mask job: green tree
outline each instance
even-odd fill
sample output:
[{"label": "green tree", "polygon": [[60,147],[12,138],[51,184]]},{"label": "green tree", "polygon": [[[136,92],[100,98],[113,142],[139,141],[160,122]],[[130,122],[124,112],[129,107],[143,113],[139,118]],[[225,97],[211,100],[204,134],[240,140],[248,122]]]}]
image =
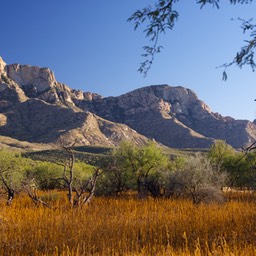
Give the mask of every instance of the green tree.
[{"label": "green tree", "polygon": [[2,150],[0,150],[0,184],[2,188],[3,188],[7,195],[7,204],[11,204],[12,200],[14,199],[15,193],[21,190],[22,186],[22,182],[26,165],[26,160],[22,158],[20,154],[18,153]]},{"label": "green tree", "polygon": [[38,162],[36,163],[35,163],[32,170],[30,170],[30,176],[33,176],[37,185],[39,189],[44,189],[42,190],[49,189],[53,189],[60,188],[64,185],[59,182],[59,176],[60,178],[62,174],[62,170],[61,166],[51,162]]},{"label": "green tree", "polygon": [[210,149],[208,153],[208,157],[212,166],[217,172],[221,172],[223,170],[225,161],[231,156],[232,156],[235,154],[235,150],[223,140],[216,140],[214,144],[210,147]]},{"label": "green tree", "polygon": [[170,177],[176,173],[181,169],[185,167],[186,159],[185,157],[176,157],[170,161],[169,162],[168,167],[168,171],[164,172],[163,175],[163,185],[165,193],[165,197],[169,198],[173,196],[174,196],[176,189],[176,185],[175,183],[171,181]]},{"label": "green tree", "polygon": [[231,155],[227,157],[223,163],[223,168],[228,172],[229,176],[229,185],[230,187],[251,189],[255,190],[256,186],[256,171],[255,173],[256,165],[256,152],[250,152],[245,154],[241,152],[237,152],[236,154]]},{"label": "green tree", "polygon": [[121,171],[128,173],[127,175],[131,177],[133,176],[136,181],[137,189],[139,197],[144,197],[148,191],[148,189],[153,180],[159,177],[159,173],[163,168],[167,167],[169,158],[164,154],[159,146],[154,142],[150,142],[146,145],[141,147],[136,146],[129,142],[123,142],[120,146],[114,153],[115,158],[116,158]]},{"label": "green tree", "polygon": [[[172,30],[179,18],[179,13],[174,9],[176,3],[180,0],[156,0],[154,6],[150,5],[144,8],[133,13],[128,20],[129,22],[133,22],[135,30],[140,26],[145,25],[144,32],[146,36],[150,40],[151,44],[150,46],[143,46],[144,52],[141,56],[145,57],[145,61],[141,63],[139,70],[142,73],[146,76],[153,63],[156,54],[160,52],[162,47],[159,44],[159,39],[160,35],[166,33],[167,30]],[[256,66],[255,62],[254,55],[256,44],[256,25],[252,23],[252,19],[250,20],[241,20],[241,27],[244,33],[249,31],[249,38],[244,42],[246,43],[236,54],[233,60],[229,63],[224,64],[223,80],[227,79],[226,69],[230,66],[234,64],[240,67],[244,65],[250,65],[253,71]],[[195,2],[201,6],[201,8],[207,5],[212,5],[212,6],[220,9],[219,0],[196,0]],[[253,0],[229,0],[230,4],[248,4],[253,2]]]},{"label": "green tree", "polygon": [[115,155],[113,155],[113,161],[110,165],[110,167],[107,171],[103,172],[101,176],[99,177],[98,184],[96,190],[97,195],[112,195],[116,196],[121,195],[130,190],[135,190],[136,188],[136,180],[133,174],[130,170],[125,169],[125,170],[122,168],[123,164],[121,160],[123,158],[122,157]]},{"label": "green tree", "polygon": [[226,171],[229,175],[229,180],[228,185],[231,187],[237,187],[241,188],[241,187],[250,189],[255,188],[256,184],[256,174],[255,170],[256,164],[256,153],[252,151],[245,152],[239,152],[235,151],[232,147],[221,140],[217,140],[214,145],[212,145],[208,153],[208,157],[210,161],[212,167],[219,173]]}]

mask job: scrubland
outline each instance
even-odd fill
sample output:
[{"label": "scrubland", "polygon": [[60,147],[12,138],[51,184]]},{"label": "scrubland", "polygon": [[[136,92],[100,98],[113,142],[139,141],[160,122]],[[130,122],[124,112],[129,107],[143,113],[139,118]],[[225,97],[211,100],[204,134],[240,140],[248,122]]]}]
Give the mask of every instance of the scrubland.
[{"label": "scrubland", "polygon": [[132,195],[128,195],[118,198],[107,198],[101,197],[95,198],[90,205],[82,208],[71,208],[66,200],[66,194],[57,190],[40,195],[52,205],[53,209],[35,206],[27,196],[19,195],[10,207],[6,205],[4,200],[0,202],[0,255],[60,255],[64,256],[97,255],[121,255],[125,256],[132,255],[203,255],[256,255],[256,195],[247,193],[234,193],[226,195],[226,202],[219,204],[200,204],[196,205],[187,200],[149,199],[141,200]]}]

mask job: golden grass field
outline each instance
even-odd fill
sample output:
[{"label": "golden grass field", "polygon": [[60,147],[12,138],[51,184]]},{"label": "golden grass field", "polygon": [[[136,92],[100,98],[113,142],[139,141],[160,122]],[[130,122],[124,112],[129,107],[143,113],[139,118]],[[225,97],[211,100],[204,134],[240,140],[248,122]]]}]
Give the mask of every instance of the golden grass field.
[{"label": "golden grass field", "polygon": [[190,201],[182,200],[152,199],[140,200],[132,196],[128,196],[121,198],[95,198],[89,206],[71,209],[65,200],[66,196],[63,192],[52,191],[45,195],[44,199],[55,206],[54,210],[42,207],[36,207],[28,197],[21,195],[14,200],[12,206],[6,206],[4,200],[0,201],[0,255],[36,255],[40,256],[47,255],[77,256],[84,255],[121,255],[125,256],[136,255],[144,256],[181,255],[256,255],[256,196],[252,194],[232,194],[224,204],[207,204],[193,205]]}]

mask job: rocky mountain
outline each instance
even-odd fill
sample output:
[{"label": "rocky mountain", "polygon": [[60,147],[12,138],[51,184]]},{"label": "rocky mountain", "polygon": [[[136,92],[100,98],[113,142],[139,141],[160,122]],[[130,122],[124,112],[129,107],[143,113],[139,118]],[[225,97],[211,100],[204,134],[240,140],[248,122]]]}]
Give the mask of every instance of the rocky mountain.
[{"label": "rocky mountain", "polygon": [[116,145],[123,140],[130,140],[138,144],[144,144],[148,138],[153,139],[169,147],[182,148],[208,148],[215,139],[221,139],[235,147],[240,148],[249,144],[256,140],[256,124],[246,120],[236,120],[230,117],[224,117],[217,113],[213,113],[207,105],[199,99],[194,92],[183,87],[174,87],[166,85],[150,86],[138,89],[118,97],[103,97],[97,94],[72,89],[64,84],[57,82],[52,71],[47,68],[16,64],[8,65],[0,57],[0,135],[11,137],[18,140],[40,143],[57,143],[60,139],[68,143],[75,141],[80,145],[103,145],[107,146]]},{"label": "rocky mountain", "polygon": [[256,136],[256,128],[255,124],[247,120],[236,120],[230,117],[224,117],[217,113],[213,113],[208,106],[197,97],[195,93],[190,90],[183,87],[173,87],[166,85],[158,85],[141,88],[118,97],[98,98],[75,102],[79,108],[88,110],[102,117],[112,121],[124,123],[147,137],[152,138],[170,147],[185,148],[203,148],[208,147],[212,143],[214,139],[222,139],[234,147],[240,148],[249,144],[255,140]]},{"label": "rocky mountain", "polygon": [[76,142],[76,145],[95,145],[114,146],[119,144],[123,140],[130,140],[137,144],[144,144],[149,140],[126,125],[113,122],[102,118],[93,113],[82,110],[75,105],[73,100],[83,99],[83,93],[78,91],[72,90],[67,86],[56,81],[53,72],[46,68],[42,68],[19,64],[7,65],[0,58],[0,135],[10,137],[18,140],[36,143],[59,143],[60,140],[66,144]]}]

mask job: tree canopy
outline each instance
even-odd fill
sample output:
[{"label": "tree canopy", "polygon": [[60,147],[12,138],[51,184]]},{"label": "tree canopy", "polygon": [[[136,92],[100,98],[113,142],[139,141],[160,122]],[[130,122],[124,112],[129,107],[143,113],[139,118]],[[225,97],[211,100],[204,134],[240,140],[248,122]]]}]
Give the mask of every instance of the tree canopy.
[{"label": "tree canopy", "polygon": [[[153,63],[156,54],[160,52],[163,47],[159,43],[159,39],[160,35],[165,33],[169,30],[172,30],[179,18],[179,13],[175,9],[175,3],[179,2],[179,0],[156,0],[154,6],[150,5],[140,10],[135,11],[128,19],[129,22],[133,22],[135,31],[139,26],[144,26],[144,33],[151,43],[151,45],[143,47],[144,52],[141,56],[146,59],[141,64],[138,70],[146,76]],[[222,65],[224,69],[223,74],[223,80],[227,80],[227,68],[233,65],[237,65],[240,69],[243,65],[249,65],[254,72],[256,65],[254,55],[256,44],[256,24],[252,24],[252,19],[248,20],[239,19],[241,22],[241,26],[243,33],[249,33],[248,39],[245,40],[245,44],[235,55],[234,59],[229,62]],[[220,0],[196,0],[195,2],[202,8],[206,5],[211,5],[216,8],[220,8]],[[242,4],[249,4],[253,2],[253,0],[229,0],[231,5]]]},{"label": "tree canopy", "polygon": [[133,178],[137,184],[138,195],[143,197],[145,193],[148,183],[152,183],[153,180],[158,176],[161,169],[167,167],[168,163],[168,157],[163,153],[161,148],[158,147],[156,143],[150,142],[146,145],[142,147],[135,146],[129,142],[123,142],[118,149],[114,152],[114,156],[119,166],[119,170],[126,173],[126,177],[128,176]]},{"label": "tree canopy", "polygon": [[24,172],[27,167],[27,161],[21,157],[22,156],[18,153],[13,152],[9,151],[0,150],[0,187],[1,188],[5,191],[8,196],[8,200],[7,202],[9,205],[12,201],[16,192],[22,189],[22,182],[24,174]]}]

